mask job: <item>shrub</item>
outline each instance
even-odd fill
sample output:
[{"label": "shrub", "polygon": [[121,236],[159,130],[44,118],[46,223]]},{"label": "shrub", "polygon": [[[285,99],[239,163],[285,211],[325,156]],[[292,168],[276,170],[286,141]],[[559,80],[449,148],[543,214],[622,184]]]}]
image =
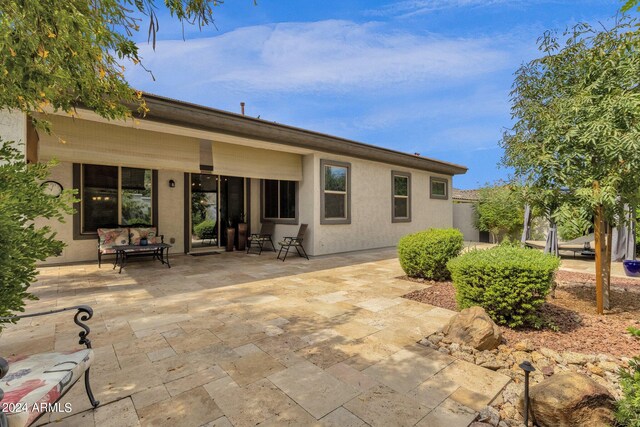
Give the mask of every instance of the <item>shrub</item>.
[{"label": "shrub", "polygon": [[17,312],[24,311],[25,300],[38,298],[28,292],[29,285],[35,281],[37,274],[36,263],[61,252],[65,244],[56,239],[56,234],[50,226],[37,226],[34,221],[39,218],[63,221],[65,216],[73,212],[72,206],[74,190],[65,190],[60,197],[50,197],[40,183],[46,179],[55,163],[27,164],[21,151],[10,142],[0,141],[0,317],[9,316]]},{"label": "shrub", "polygon": [[194,228],[194,232],[199,239],[203,239],[204,235],[210,235],[215,233],[215,221],[211,220],[205,220],[198,224]]},{"label": "shrub", "polygon": [[463,247],[463,234],[457,229],[432,229],[408,235],[401,238],[398,244],[398,250],[400,263],[406,274],[410,277],[422,278],[439,281],[448,280],[450,275],[446,267],[447,262],[458,255]]},{"label": "shrub", "polygon": [[629,370],[621,369],[619,373],[620,379],[620,385],[624,396],[616,403],[616,419],[621,426],[634,427],[640,427],[640,357],[635,357],[629,361]]},{"label": "shrub", "polygon": [[456,298],[459,308],[462,309],[477,305],[483,307],[495,322],[513,327],[525,325],[532,326],[541,326],[540,320],[537,315],[537,310],[544,302],[551,288],[555,273],[559,266],[559,258],[533,250],[507,246],[501,246],[486,250],[472,250],[449,262],[447,266],[451,272],[456,292]]}]

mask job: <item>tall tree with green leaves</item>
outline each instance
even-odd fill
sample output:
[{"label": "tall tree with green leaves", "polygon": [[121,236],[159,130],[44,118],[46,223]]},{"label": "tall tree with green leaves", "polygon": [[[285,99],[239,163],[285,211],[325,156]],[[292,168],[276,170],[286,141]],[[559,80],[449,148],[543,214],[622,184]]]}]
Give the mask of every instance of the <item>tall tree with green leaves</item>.
[{"label": "tall tree with green leaves", "polygon": [[509,186],[502,184],[503,185],[486,186],[478,190],[478,201],[474,203],[475,226],[478,230],[490,233],[494,242],[499,242],[508,236],[510,236],[522,230],[524,218],[524,207],[519,193]]},{"label": "tall tree with green leaves", "polygon": [[[125,79],[125,65],[142,66],[134,36],[144,24],[150,40],[154,45],[159,22],[154,0],[7,0],[0,3],[0,110],[8,109],[30,114],[52,110],[70,113],[79,105],[89,108],[107,119],[127,119],[137,110],[141,115],[147,111],[142,93],[133,89]],[[64,244],[56,239],[52,228],[35,226],[38,218],[62,220],[71,209],[73,194],[68,190],[59,198],[48,197],[40,184],[48,176],[51,164],[28,165],[13,141],[0,141],[0,316],[24,309],[24,300],[33,297],[27,290],[37,273],[36,262],[61,252]],[[174,18],[187,25],[205,26],[212,23],[214,7],[221,4],[222,0],[164,0],[164,6]],[[48,121],[34,121],[35,125],[46,131],[50,131]]]},{"label": "tall tree with green leaves", "polygon": [[596,300],[598,313],[609,307],[608,294],[610,275],[611,229],[622,217],[624,204],[637,205],[640,185],[640,59],[640,39],[636,22],[628,18],[624,18],[609,29],[597,29],[588,24],[579,24],[564,33],[562,37],[549,31],[539,40],[539,48],[543,56],[524,65],[516,72],[512,95],[512,115],[515,120],[514,128],[505,134],[501,144],[505,151],[502,162],[515,170],[516,177],[527,185],[530,193],[548,195],[557,208],[572,206],[587,210],[595,219],[596,261]]}]

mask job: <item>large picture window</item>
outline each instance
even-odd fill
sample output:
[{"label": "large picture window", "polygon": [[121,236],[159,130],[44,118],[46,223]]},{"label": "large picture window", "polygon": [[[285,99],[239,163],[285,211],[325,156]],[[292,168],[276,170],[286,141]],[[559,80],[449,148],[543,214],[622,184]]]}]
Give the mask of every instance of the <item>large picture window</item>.
[{"label": "large picture window", "polygon": [[430,182],[430,197],[434,199],[448,199],[448,180],[443,178],[431,177]]},{"label": "large picture window", "polygon": [[410,173],[392,171],[392,222],[411,222],[411,177]]},{"label": "large picture window", "polygon": [[275,180],[262,180],[262,203],[261,220],[277,223],[297,224],[297,181]]},{"label": "large picture window", "polygon": [[350,177],[351,167],[349,163],[336,162],[325,160],[321,160],[321,224],[349,224],[351,219],[350,211],[351,189],[351,181]]},{"label": "large picture window", "polygon": [[145,224],[155,224],[154,216],[155,194],[154,184],[157,180],[156,173],[149,169],[84,164],[75,166],[74,177],[74,187],[80,190],[81,200],[79,208],[79,234],[92,235],[100,228],[120,225]]}]

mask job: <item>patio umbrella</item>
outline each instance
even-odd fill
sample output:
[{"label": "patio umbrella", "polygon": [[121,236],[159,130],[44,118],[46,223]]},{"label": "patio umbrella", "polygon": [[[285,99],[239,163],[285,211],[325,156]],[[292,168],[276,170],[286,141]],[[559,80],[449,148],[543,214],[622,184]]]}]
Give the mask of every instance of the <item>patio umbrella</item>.
[{"label": "patio umbrella", "polygon": [[544,251],[545,254],[552,254],[559,257],[558,247],[558,243],[557,226],[555,222],[551,219],[550,223]]},{"label": "patio umbrella", "polygon": [[526,241],[530,238],[530,231],[531,213],[531,209],[529,204],[525,205],[524,216],[524,226],[522,234],[521,241],[522,245],[524,245]]},{"label": "patio umbrella", "polygon": [[635,220],[634,209],[632,209],[627,205],[625,205],[625,220],[617,227],[613,230],[612,243],[612,261],[620,262],[626,259],[635,260],[636,247],[635,234]]}]

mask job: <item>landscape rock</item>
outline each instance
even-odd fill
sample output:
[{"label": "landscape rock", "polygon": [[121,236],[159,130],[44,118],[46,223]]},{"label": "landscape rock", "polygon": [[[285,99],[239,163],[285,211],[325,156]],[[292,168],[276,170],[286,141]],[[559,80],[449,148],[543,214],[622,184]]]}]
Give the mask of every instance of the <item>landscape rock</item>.
[{"label": "landscape rock", "polygon": [[[554,375],[540,383],[530,388],[530,407],[531,413],[540,427],[578,427],[585,426],[595,427],[612,425],[614,418],[614,399],[610,392],[604,387],[585,375],[572,372],[567,372]],[[524,400],[522,395],[518,403],[520,413],[524,414]]]},{"label": "landscape rock", "polygon": [[518,342],[513,346],[516,351],[530,352],[534,350],[536,348],[530,340],[525,339],[525,340],[520,341]]},{"label": "landscape rock", "polygon": [[490,350],[498,347],[502,339],[501,330],[490,318],[483,308],[475,306],[463,310],[452,318],[449,323],[442,329],[447,339],[455,343],[467,345],[478,350]]},{"label": "landscape rock", "polygon": [[478,416],[477,421],[482,423],[486,423],[492,426],[497,426],[501,419],[499,411],[494,408],[490,406],[487,406],[480,411]]}]

